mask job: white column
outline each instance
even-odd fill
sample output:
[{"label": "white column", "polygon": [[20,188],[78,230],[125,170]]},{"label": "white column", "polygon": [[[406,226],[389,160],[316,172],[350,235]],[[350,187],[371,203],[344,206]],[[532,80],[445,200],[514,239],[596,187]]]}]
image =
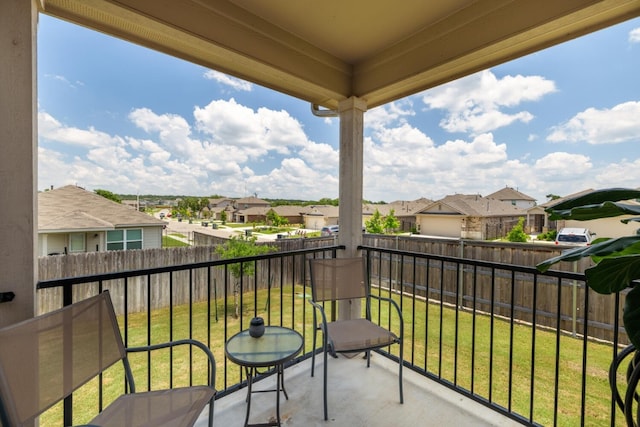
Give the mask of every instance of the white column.
[{"label": "white column", "polygon": [[0,292],[15,292],[14,301],[0,304],[0,327],[34,316],[35,286],[37,279],[37,149],[36,42],[37,12],[36,0],[1,0],[0,5],[0,101],[0,145],[2,152],[0,159],[0,205],[2,209],[2,220],[0,228],[3,243],[0,247]]},{"label": "white column", "polygon": [[[357,249],[362,243],[362,211],[363,189],[363,131],[364,113],[367,109],[366,102],[358,98],[352,97],[342,101],[339,105],[340,130],[339,171],[339,222],[340,230],[338,236],[338,244],[346,245],[345,257],[352,257],[361,255]],[[360,317],[360,303],[355,301],[350,304],[343,304],[339,306],[338,319],[347,319]]]}]

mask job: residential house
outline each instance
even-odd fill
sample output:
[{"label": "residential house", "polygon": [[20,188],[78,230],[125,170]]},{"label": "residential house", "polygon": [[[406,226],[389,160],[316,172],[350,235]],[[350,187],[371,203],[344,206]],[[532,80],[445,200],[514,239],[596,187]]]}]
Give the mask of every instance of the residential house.
[{"label": "residential house", "polygon": [[427,206],[416,214],[420,235],[426,235],[481,240],[486,240],[504,237],[518,221],[520,217],[525,217],[526,211],[510,203],[477,195],[470,195],[454,194],[434,202]]},{"label": "residential house", "polygon": [[272,208],[269,207],[250,207],[250,208],[234,211],[233,218],[234,216],[234,222],[247,224],[252,223],[260,223],[265,221],[267,212]]},{"label": "residential house", "polygon": [[535,209],[537,200],[511,187],[505,186],[505,187],[493,193],[486,196],[486,197],[503,201],[523,209],[527,210],[527,213],[524,226],[526,233],[537,233],[542,232],[546,217],[544,214],[544,209]]},{"label": "residential house", "polygon": [[399,231],[409,232],[417,230],[416,213],[423,209],[433,201],[425,198],[421,198],[413,201],[396,201],[386,204],[363,204],[363,224],[365,224],[375,212],[376,208],[383,217],[389,215],[393,209],[394,216],[398,219],[400,224]]},{"label": "residential house", "polygon": [[262,199],[260,199],[254,196],[242,198],[233,201],[233,206],[234,210],[232,220],[233,218],[233,222],[243,223],[247,223],[252,222],[251,218],[256,215],[256,211],[250,210],[248,209],[255,208],[270,208],[270,203]]},{"label": "residential house", "polygon": [[310,206],[283,205],[271,208],[277,215],[287,220],[288,224],[304,224],[304,214],[312,209]]},{"label": "residential house", "polygon": [[[620,221],[636,217],[638,215],[624,215],[616,217],[595,219],[586,221],[568,220],[562,220],[552,221],[553,229],[559,230],[566,227],[573,228],[588,228],[598,238],[602,237],[615,238],[639,234],[640,228],[640,224],[634,221],[630,221],[625,224]],[[582,191],[550,201],[544,204],[545,207],[552,207],[568,199],[571,199],[595,191],[592,189],[587,189]],[[623,203],[637,206],[640,205],[636,200],[623,201]]]},{"label": "residential house", "polygon": [[39,256],[93,251],[162,248],[162,233],[165,223],[151,216],[73,185],[38,193],[38,252]]},{"label": "residential house", "polygon": [[339,209],[337,206],[327,205],[316,205],[310,207],[310,210],[303,214],[304,228],[314,230],[320,230],[322,227],[330,225],[338,225]]},{"label": "residential house", "polygon": [[233,209],[234,199],[228,198],[211,198],[208,205],[209,217],[214,220],[221,220],[223,211],[227,212],[226,218],[229,220],[233,218]]},{"label": "residential house", "polygon": [[510,203],[514,206],[524,209],[527,209],[536,206],[536,199],[521,192],[511,187],[506,186],[506,187],[499,190],[484,197],[488,198],[500,200],[504,202]]}]

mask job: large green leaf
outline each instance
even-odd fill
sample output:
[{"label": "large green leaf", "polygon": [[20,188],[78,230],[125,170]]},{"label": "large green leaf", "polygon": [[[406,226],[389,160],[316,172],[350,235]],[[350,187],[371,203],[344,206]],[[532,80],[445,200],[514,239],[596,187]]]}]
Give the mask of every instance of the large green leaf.
[{"label": "large green leaf", "polygon": [[585,272],[588,286],[597,292],[603,294],[609,294],[618,292],[632,285],[632,281],[640,278],[640,254],[634,254],[602,259],[595,267],[588,268]]},{"label": "large green leaf", "polygon": [[560,210],[555,207],[546,211],[550,211],[549,220],[567,219],[576,220],[580,221],[612,217],[623,215],[636,215],[640,214],[640,205],[634,205],[626,203],[608,201],[600,204],[596,204],[586,205],[569,209]]},{"label": "large green leaf", "polygon": [[604,257],[614,256],[636,254],[640,254],[640,236],[626,236],[617,239],[597,240],[596,243],[590,246],[582,246],[570,250],[564,251],[561,255],[551,258],[540,263],[536,266],[539,271],[544,272],[548,270],[552,265],[562,261],[575,261],[591,255],[597,263]]},{"label": "large green leaf", "polygon": [[636,199],[640,198],[640,191],[638,190],[621,188],[611,188],[609,189],[597,190],[584,195],[563,201],[547,209],[547,213],[556,210],[564,210],[587,205],[597,205],[609,201],[613,202]]},{"label": "large green leaf", "polygon": [[632,288],[630,292],[626,295],[623,316],[623,321],[625,329],[630,340],[636,348],[640,348],[640,288],[637,286]]}]

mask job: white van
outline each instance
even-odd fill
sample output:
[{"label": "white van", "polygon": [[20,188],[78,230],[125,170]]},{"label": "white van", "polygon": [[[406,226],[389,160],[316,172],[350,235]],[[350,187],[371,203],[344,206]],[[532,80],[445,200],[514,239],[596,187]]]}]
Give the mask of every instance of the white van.
[{"label": "white van", "polygon": [[584,246],[590,245],[593,239],[594,233],[590,232],[590,230],[585,228],[562,228],[557,234],[555,242],[556,245]]}]

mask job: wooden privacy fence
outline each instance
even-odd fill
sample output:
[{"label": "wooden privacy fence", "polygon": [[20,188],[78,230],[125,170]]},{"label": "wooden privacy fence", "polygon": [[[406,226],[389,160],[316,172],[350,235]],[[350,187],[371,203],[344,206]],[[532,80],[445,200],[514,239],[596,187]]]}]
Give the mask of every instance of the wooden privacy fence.
[{"label": "wooden privacy fence", "polygon": [[[414,262],[410,255],[392,254],[381,252],[372,264],[372,281],[381,285],[410,293],[471,311],[482,312],[554,329],[558,328],[574,335],[583,335],[607,341],[613,341],[617,305],[620,344],[629,343],[622,324],[622,309],[625,291],[617,301],[614,295],[603,295],[590,290],[582,280],[564,279],[535,274],[535,264],[559,254],[562,250],[553,245],[535,244],[524,244],[447,240],[388,238],[375,236],[369,239],[368,245],[377,249],[388,249],[457,258],[451,261],[419,258]],[[574,273],[580,273],[593,264],[589,258],[574,262],[557,264],[554,269]],[[486,261],[499,264],[495,267],[478,265],[474,261]],[[472,261],[465,263],[462,258]]]},{"label": "wooden privacy fence", "polygon": [[[583,334],[586,314],[589,336],[608,341],[612,339],[615,316],[613,296],[589,292],[587,310],[585,314],[586,287],[584,282],[538,276],[534,301],[534,275],[530,273],[481,267],[463,263],[420,260],[415,267],[394,254],[395,261],[374,266],[373,278],[407,292],[415,292],[419,295],[471,310],[476,310],[525,322],[532,322],[535,310],[536,324],[562,329],[570,333]],[[47,280],[114,272],[193,264],[219,259],[213,246],[226,240],[195,232],[194,240],[201,246],[161,249],[100,252],[45,257],[39,258],[39,280]],[[363,244],[371,247],[507,264],[532,268],[539,262],[559,254],[561,250],[554,245],[534,244],[518,244],[446,239],[431,239],[409,236],[364,235]],[[145,311],[150,303],[152,309],[221,297],[233,292],[234,278],[226,277],[222,268],[203,268],[128,278],[128,312]],[[243,290],[294,284],[302,284],[308,276],[302,257],[258,261],[255,277],[243,278]],[[323,247],[335,243],[333,237],[323,238],[280,239],[268,243],[283,251]],[[60,289],[46,289],[37,293],[39,314],[62,306],[62,294]],[[581,273],[592,263],[588,258],[578,262],[558,264],[557,270]],[[123,301],[125,285],[122,279],[103,284],[115,294],[114,301]],[[95,293],[97,284],[75,286],[74,299],[84,298]],[[119,314],[125,307],[116,307]]]},{"label": "wooden privacy fence", "polygon": [[[147,311],[149,307],[153,309],[220,298],[233,294],[237,280],[231,276],[230,272],[222,267],[211,266],[137,276],[124,279],[105,281],[102,285],[104,289],[109,289],[113,296],[116,312],[120,314],[124,313],[124,300],[129,313]],[[127,251],[95,252],[62,256],[44,257],[39,259],[39,274],[40,280],[87,276],[97,274],[187,265],[220,259],[212,247],[183,247],[177,248]],[[290,257],[282,259],[257,261],[255,276],[242,278],[244,290],[281,285],[275,282],[275,278],[286,277],[287,272],[302,270],[302,264],[295,270],[291,264],[296,261]],[[62,288],[41,289],[37,294],[37,312],[41,314],[62,307]],[[99,288],[96,282],[73,286],[73,300],[83,299],[95,294]],[[289,277],[288,283],[296,279]]]}]

